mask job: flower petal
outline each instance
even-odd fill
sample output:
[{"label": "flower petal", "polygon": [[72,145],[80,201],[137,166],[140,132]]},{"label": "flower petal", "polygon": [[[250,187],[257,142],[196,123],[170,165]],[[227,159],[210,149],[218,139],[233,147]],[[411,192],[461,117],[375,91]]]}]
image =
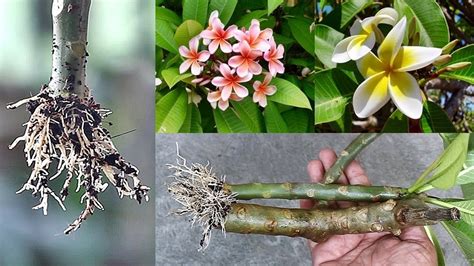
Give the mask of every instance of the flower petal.
[{"label": "flower petal", "polygon": [[343,63],[347,62],[351,60],[347,52],[347,49],[351,41],[358,37],[359,36],[351,36],[349,37],[344,39],[339,42],[336,46],[333,53],[332,60],[333,62],[338,63]]},{"label": "flower petal", "polygon": [[393,69],[396,71],[404,72],[416,70],[427,66],[435,61],[442,53],[442,49],[429,47],[411,46],[403,46],[399,51],[392,64]]},{"label": "flower petal", "polygon": [[356,19],[350,29],[350,33],[353,37],[353,35],[358,35],[361,31],[362,30],[361,21],[360,19]]},{"label": "flower petal", "polygon": [[205,39],[215,39],[216,37],[216,35],[214,31],[210,30],[205,30],[201,32],[200,36]]},{"label": "flower petal", "polygon": [[219,91],[213,91],[215,92],[211,92],[207,95],[207,99],[210,103],[219,101],[221,97],[221,92]]},{"label": "flower petal", "polygon": [[384,62],[390,63],[397,54],[401,46],[402,42],[404,38],[406,27],[406,17],[403,17],[392,29],[387,35],[383,42],[380,45],[378,49],[378,55],[381,61]]},{"label": "flower petal", "polygon": [[208,51],[204,51],[206,50],[199,52],[198,56],[198,60],[202,62],[206,62],[209,58],[210,56],[210,52]]},{"label": "flower petal", "polygon": [[264,79],[263,84],[266,85],[270,84],[271,80],[272,80],[272,76],[271,73],[266,73]]},{"label": "flower petal", "polygon": [[230,81],[222,77],[218,77],[220,76],[213,78],[212,80],[212,84],[217,87],[222,87],[226,86],[230,84]]},{"label": "flower petal", "polygon": [[266,95],[263,95],[260,97],[259,104],[261,107],[266,107],[267,105],[267,100]]},{"label": "flower petal", "polygon": [[202,69],[201,65],[196,61],[194,61],[191,66],[191,73],[196,76],[200,74]]},{"label": "flower petal", "polygon": [[229,106],[229,101],[220,100],[218,103],[219,108],[223,111],[225,111]]},{"label": "flower petal", "polygon": [[356,62],[358,67],[359,71],[364,78],[367,78],[383,71],[384,71],[384,67],[381,61],[371,52],[368,53],[368,54]]},{"label": "flower petal", "polygon": [[180,74],[182,74],[186,72],[190,67],[193,61],[194,60],[188,59],[186,60],[180,65],[179,70]]},{"label": "flower petal", "polygon": [[362,118],[366,118],[370,116],[376,112],[386,104],[390,99],[388,91],[388,78],[384,73],[380,73],[367,79],[362,83],[358,87],[355,92],[353,98],[353,105],[355,113],[358,117]]},{"label": "flower petal", "polygon": [[402,113],[409,117],[413,119],[418,119],[421,117],[423,109],[422,98],[422,94],[418,84],[415,78],[411,75],[407,73],[399,72],[391,72],[389,80],[389,91],[392,99],[395,104]]},{"label": "flower petal", "polygon": [[189,43],[190,51],[195,51],[197,52],[199,45],[199,37],[195,37],[191,39]]},{"label": "flower petal", "polygon": [[386,7],[377,12],[375,16],[378,17],[382,18],[378,23],[388,24],[393,26],[397,22],[399,15],[398,17],[398,13],[394,8]]},{"label": "flower petal", "polygon": [[255,91],[257,91],[261,85],[262,83],[262,82],[257,80],[253,83],[253,87]]},{"label": "flower petal", "polygon": [[190,58],[189,52],[190,54],[190,52],[188,48],[184,46],[180,46],[179,49],[179,51],[180,55],[186,58]]},{"label": "flower petal", "polygon": [[373,47],[375,43],[375,34],[372,32],[369,36],[365,35],[358,35],[358,37],[354,39],[349,43],[347,51],[350,58],[355,61],[358,60],[370,52]]},{"label": "flower petal", "polygon": [[232,51],[232,47],[230,43],[224,40],[221,40],[220,42],[220,46],[221,50],[225,53],[231,53]]},{"label": "flower petal", "polygon": [[220,64],[219,69],[220,73],[224,76],[223,77],[229,80],[232,80],[233,78],[233,74],[229,66],[228,65],[223,63],[224,64]]},{"label": "flower petal", "polygon": [[239,77],[237,77],[237,81],[238,83],[242,83],[247,82],[251,80],[253,76],[252,74],[248,74],[247,76]]},{"label": "flower petal", "polygon": [[237,75],[240,77],[244,77],[248,75],[249,73],[249,65],[246,63],[244,63],[240,65],[237,69]]},{"label": "flower petal", "polygon": [[232,88],[229,84],[228,86],[224,86],[221,91],[221,99],[225,101],[227,101],[229,98],[232,92]]},{"label": "flower petal", "polygon": [[244,62],[244,58],[242,56],[238,55],[231,57],[228,62],[229,66],[236,68],[237,67],[243,64]]},{"label": "flower petal", "polygon": [[257,63],[253,61],[251,63],[250,61],[248,65],[249,67],[249,72],[254,75],[258,75],[261,74],[262,70],[262,66]]},{"label": "flower petal", "polygon": [[276,86],[272,85],[270,85],[266,87],[265,94],[269,96],[270,96],[276,93]]},{"label": "flower petal", "polygon": [[208,48],[210,53],[213,54],[216,52],[219,46],[219,40],[212,40],[209,45]]},{"label": "flower petal", "polygon": [[248,97],[248,92],[247,88],[239,84],[235,84],[234,86],[234,90],[237,96],[241,97],[242,98],[246,97],[247,95]]}]

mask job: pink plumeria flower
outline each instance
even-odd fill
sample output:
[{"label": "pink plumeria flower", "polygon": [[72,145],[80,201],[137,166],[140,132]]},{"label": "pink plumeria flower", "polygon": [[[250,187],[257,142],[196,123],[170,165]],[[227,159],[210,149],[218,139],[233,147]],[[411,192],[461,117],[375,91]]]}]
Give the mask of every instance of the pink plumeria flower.
[{"label": "pink plumeria flower", "polygon": [[237,26],[233,25],[224,30],[224,26],[221,22],[219,18],[215,17],[211,22],[211,28],[203,31],[200,36],[204,39],[204,44],[209,44],[209,53],[214,54],[217,50],[219,46],[224,53],[232,53],[232,46],[227,40],[233,37],[234,33],[237,29]]},{"label": "pink plumeria flower", "polygon": [[244,77],[250,74],[255,75],[259,75],[262,71],[262,67],[255,60],[261,56],[261,52],[256,50],[251,50],[250,45],[244,39],[240,46],[240,55],[237,55],[230,58],[228,62],[229,66],[237,69],[237,73],[239,77]]},{"label": "pink plumeria flower", "polygon": [[274,94],[276,91],[276,87],[273,85],[269,85],[272,78],[272,75],[268,72],[265,76],[265,77],[263,82],[259,81],[258,80],[254,82],[253,87],[255,91],[253,95],[253,100],[256,104],[258,102],[261,107],[266,107],[267,103],[267,99],[266,96],[270,96]]},{"label": "pink plumeria flower", "polygon": [[202,51],[198,52],[199,42],[199,37],[194,37],[196,38],[191,39],[189,43],[189,49],[184,46],[179,46],[179,51],[180,55],[187,59],[180,65],[179,72],[181,74],[185,73],[191,66],[191,73],[196,76],[200,74],[202,70],[201,62],[206,62],[209,58],[211,54],[207,51]]},{"label": "pink plumeria flower", "polygon": [[222,111],[225,111],[229,106],[229,100],[233,100],[238,101],[242,100],[242,98],[233,93],[230,95],[229,99],[224,100],[222,97],[222,89],[217,90],[219,91],[214,91],[209,93],[207,97],[207,99],[213,108],[216,109],[217,105]]},{"label": "pink plumeria flower", "polygon": [[284,52],[284,48],[281,44],[277,47],[275,42],[273,38],[271,38],[269,42],[270,44],[270,49],[264,53],[264,58],[268,63],[269,70],[272,76],[276,76],[277,73],[283,74],[285,69],[283,63],[278,59],[282,59],[283,57]]},{"label": "pink plumeria flower", "polygon": [[212,79],[212,84],[222,90],[221,96],[222,100],[227,101],[230,97],[233,91],[235,92],[237,96],[243,98],[248,96],[248,89],[239,83],[248,82],[252,77],[251,73],[246,76],[242,77],[235,75],[235,69],[231,70],[229,66],[224,63],[220,65],[219,69],[222,75],[223,76],[218,76]]},{"label": "pink plumeria flower", "polygon": [[235,39],[239,41],[239,43],[233,45],[234,52],[240,52],[242,42],[246,40],[252,50],[258,50],[264,52],[270,49],[270,45],[267,41],[273,36],[273,31],[268,28],[262,31],[260,29],[260,24],[258,20],[254,19],[251,23],[251,26],[247,32],[244,27],[241,31],[239,30],[235,31]]}]

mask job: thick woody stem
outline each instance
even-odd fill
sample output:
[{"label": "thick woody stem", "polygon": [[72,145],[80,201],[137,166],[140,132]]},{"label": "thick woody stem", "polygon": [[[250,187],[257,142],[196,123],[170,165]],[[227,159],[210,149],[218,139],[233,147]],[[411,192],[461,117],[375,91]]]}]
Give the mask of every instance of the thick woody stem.
[{"label": "thick woody stem", "polygon": [[374,186],[369,186],[349,185],[351,186],[332,184],[302,183],[259,183],[237,184],[230,184],[224,183],[224,189],[230,193],[235,193],[238,200],[246,200],[259,198],[272,199],[286,199],[290,200],[295,199],[333,200],[356,201],[376,202],[381,201],[385,201],[391,199],[401,199],[408,195],[407,189],[396,187]]},{"label": "thick woody stem", "polygon": [[343,150],[333,166],[325,173],[325,184],[330,184],[336,182],[343,173],[344,170],[354,159],[360,152],[377,138],[381,134],[377,133],[361,133]]},{"label": "thick woody stem", "polygon": [[458,209],[451,209],[429,208],[422,200],[416,199],[397,201],[391,200],[381,203],[372,203],[368,205],[336,210],[326,209],[295,209],[264,206],[252,204],[233,204],[225,223],[225,230],[229,232],[249,234],[279,235],[293,237],[303,237],[315,241],[323,241],[333,235],[379,232],[391,232],[395,235],[399,235],[402,229],[413,226],[429,225],[446,220],[459,220],[460,216]]},{"label": "thick woody stem", "polygon": [[52,7],[53,28],[52,69],[51,79],[48,85],[55,95],[67,96],[71,93],[75,94],[80,98],[88,97],[88,92],[85,83],[85,74],[87,51],[86,52],[87,40],[88,18],[91,0],[54,0]]}]

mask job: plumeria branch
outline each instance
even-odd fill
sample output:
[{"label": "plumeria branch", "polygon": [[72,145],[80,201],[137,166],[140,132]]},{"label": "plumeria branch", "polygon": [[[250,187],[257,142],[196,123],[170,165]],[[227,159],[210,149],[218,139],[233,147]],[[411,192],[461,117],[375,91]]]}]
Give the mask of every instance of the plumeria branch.
[{"label": "plumeria branch", "polygon": [[[104,175],[117,190],[120,197],[129,197],[141,203],[143,199],[148,200],[148,187],[142,184],[138,176],[139,170],[123,158],[115,147],[108,130],[103,127],[102,122],[111,112],[96,103],[85,83],[85,76],[87,36],[87,26],[90,0],[55,0],[52,7],[53,25],[53,61],[52,76],[49,84],[43,86],[38,94],[7,106],[10,110],[25,105],[31,116],[26,125],[25,133],[16,139],[9,148],[13,149],[22,140],[25,144],[24,150],[28,166],[33,166],[30,176],[18,193],[32,190],[32,196],[40,196],[40,203],[32,209],[43,209],[43,214],[47,215],[49,195],[65,210],[64,202],[69,193],[69,189],[74,176],[77,181],[77,191],[84,190],[80,203],[85,203],[85,208],[78,218],[65,229],[64,234],[77,230],[88,216],[92,215],[95,209],[105,209],[99,200],[99,196],[109,185],[103,181]],[[64,173],[66,178],[58,195],[49,187],[49,183]],[[57,167],[53,168],[55,162]]]}]

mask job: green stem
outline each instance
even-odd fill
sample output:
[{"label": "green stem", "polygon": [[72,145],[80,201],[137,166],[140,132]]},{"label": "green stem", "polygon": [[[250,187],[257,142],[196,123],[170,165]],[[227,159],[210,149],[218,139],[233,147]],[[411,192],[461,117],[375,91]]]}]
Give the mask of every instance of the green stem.
[{"label": "green stem", "polygon": [[236,199],[245,200],[260,198],[271,199],[303,199],[326,200],[364,201],[370,202],[383,201],[390,199],[401,199],[408,195],[406,189],[397,187],[374,186],[346,185],[333,184],[303,183],[249,183],[245,184],[224,184],[224,189],[232,193],[236,193]]},{"label": "green stem", "polygon": [[396,235],[401,234],[401,229],[413,226],[431,225],[443,220],[458,220],[459,212],[454,209],[429,208],[422,200],[416,199],[398,201],[390,200],[383,203],[372,203],[368,205],[336,210],[326,209],[299,209],[283,208],[239,203],[233,204],[225,222],[225,231],[230,232],[248,234],[281,235],[292,237],[303,237],[315,241],[321,241],[333,235],[379,232],[391,232]]},{"label": "green stem", "polygon": [[377,138],[381,134],[377,133],[362,133],[357,136],[342,152],[334,164],[325,174],[325,184],[335,183],[343,173],[344,169],[349,165],[360,152]]},{"label": "green stem", "polygon": [[53,30],[52,67],[51,79],[48,85],[49,88],[53,90],[55,95],[62,95],[66,96],[72,93],[77,95],[82,98],[87,96],[87,89],[85,85],[85,70],[87,51],[86,53],[87,39],[88,18],[91,0],[54,0],[52,7]]}]

